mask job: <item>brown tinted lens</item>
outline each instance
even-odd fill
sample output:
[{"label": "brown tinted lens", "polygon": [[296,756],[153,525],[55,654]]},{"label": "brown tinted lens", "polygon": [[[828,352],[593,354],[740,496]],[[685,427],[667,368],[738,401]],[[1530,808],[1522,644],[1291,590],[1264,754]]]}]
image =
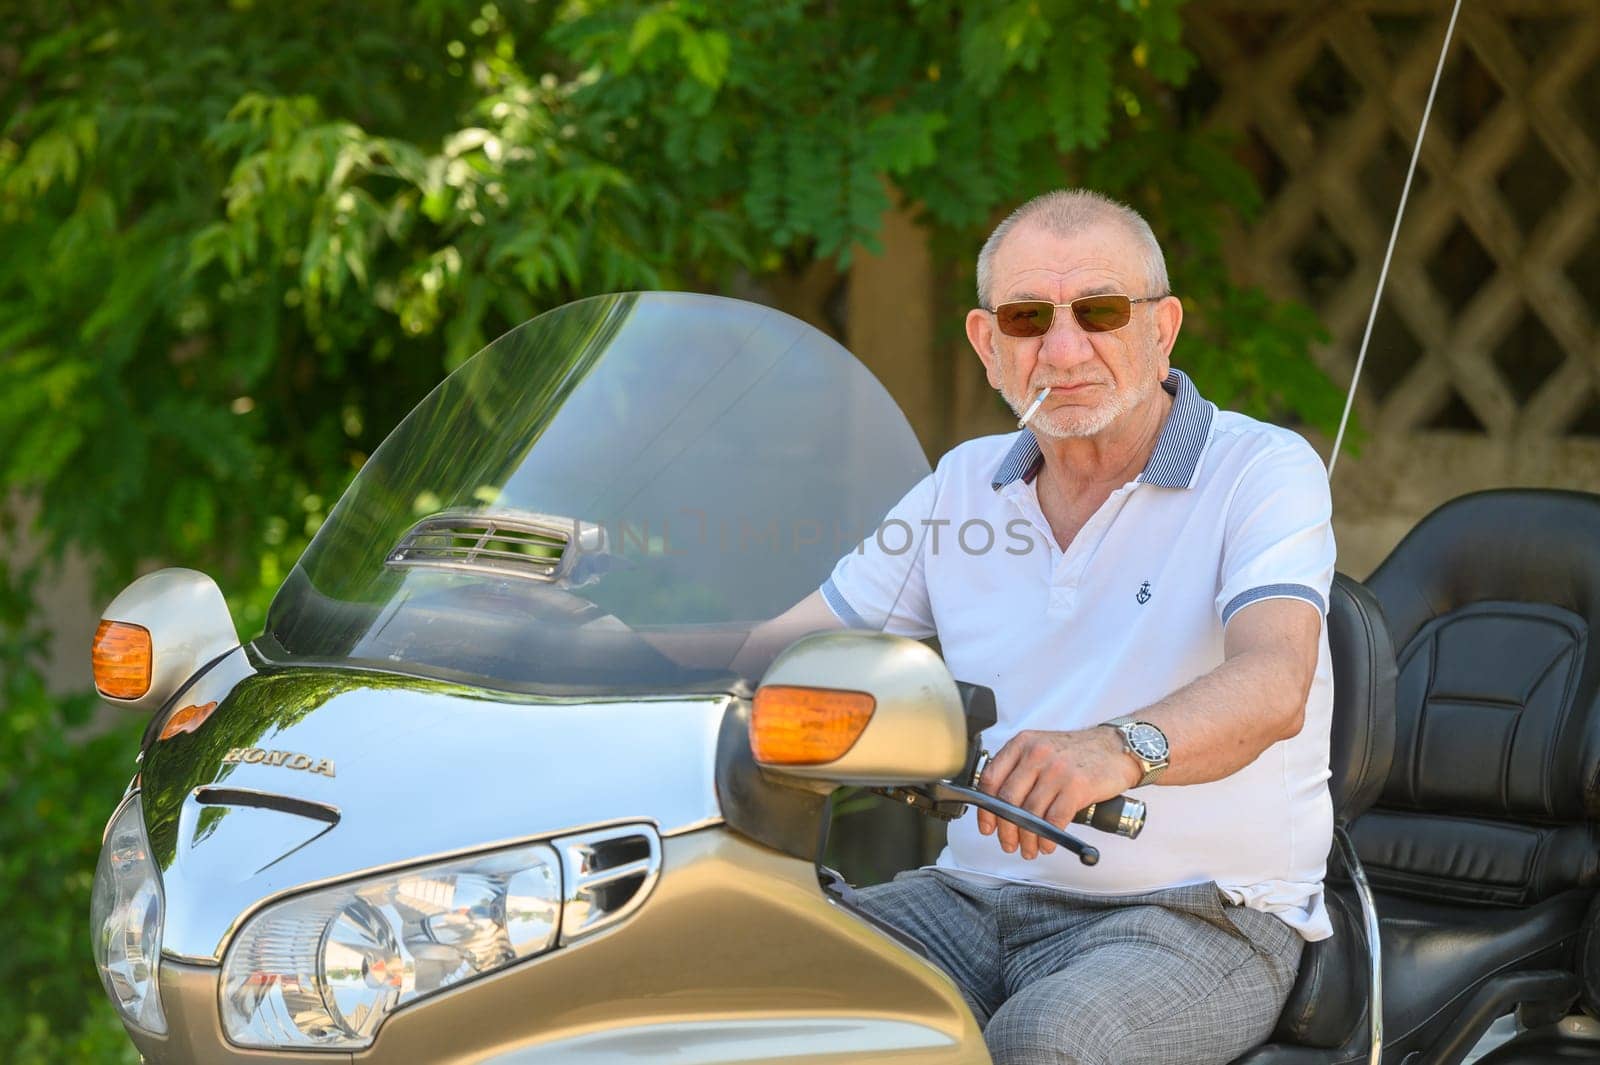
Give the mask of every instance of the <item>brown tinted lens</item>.
[{"label": "brown tinted lens", "polygon": [[1072,303],[1073,316],[1086,332],[1105,332],[1120,329],[1130,321],[1131,307],[1129,296],[1120,294],[1106,294],[1079,298]]},{"label": "brown tinted lens", "polygon": [[1054,305],[1045,301],[1020,301],[999,305],[995,311],[998,327],[1003,334],[1014,337],[1040,337],[1047,332],[1053,319]]}]

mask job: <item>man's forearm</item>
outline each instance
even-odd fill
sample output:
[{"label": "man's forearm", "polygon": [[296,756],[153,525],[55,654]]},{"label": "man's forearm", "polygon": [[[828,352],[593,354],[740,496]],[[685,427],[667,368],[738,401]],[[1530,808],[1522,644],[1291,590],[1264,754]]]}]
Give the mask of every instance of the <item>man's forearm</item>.
[{"label": "man's forearm", "polygon": [[781,615],[763,622],[755,627],[736,656],[730,668],[737,673],[756,680],[778,653],[803,636],[820,631],[831,631],[845,627],[828,606],[820,592],[813,592]]},{"label": "man's forearm", "polygon": [[1225,778],[1248,765],[1273,744],[1296,735],[1302,726],[1310,679],[1282,656],[1253,650],[1242,653],[1132,716],[1155,724],[1168,737],[1170,764],[1158,782],[1163,785],[1200,784]]},{"label": "man's forearm", "polygon": [[1239,612],[1227,627],[1224,663],[1135,715],[1160,727],[1168,738],[1170,764],[1159,783],[1169,785],[1199,784],[1224,778],[1251,763],[1272,744],[1297,735],[1303,724],[1305,705],[1316,668],[1322,619],[1315,607],[1296,599],[1262,601]]},{"label": "man's forearm", "polygon": [[[1220,665],[1156,703],[1129,713],[1160,728],[1169,740],[1169,765],[1157,783],[1161,785],[1196,784],[1221,779],[1243,768],[1274,743],[1297,734],[1303,723],[1304,707],[1317,664],[1322,619],[1315,607],[1297,600],[1267,600],[1246,607],[1232,618],[1225,635],[1225,659]],[[1096,726],[1067,732],[1025,731],[1014,735],[987,765],[979,786],[1064,828],[1074,814],[1092,802],[1104,801],[1136,784],[1142,772],[1115,730]],[[1039,839],[980,810],[977,823],[984,834],[998,831],[1002,848],[1032,859],[1041,847]]]}]

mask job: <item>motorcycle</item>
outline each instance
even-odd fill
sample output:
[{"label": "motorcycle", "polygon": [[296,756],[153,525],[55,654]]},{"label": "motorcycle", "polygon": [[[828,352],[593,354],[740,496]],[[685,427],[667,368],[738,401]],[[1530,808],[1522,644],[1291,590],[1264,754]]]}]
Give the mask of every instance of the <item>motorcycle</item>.
[{"label": "motorcycle", "polygon": [[[957,686],[931,649],[877,632],[832,633],[753,659],[746,647],[755,626],[807,594],[929,467],[909,427],[879,383],[841,347],[794,318],[748,303],[694,295],[645,294],[591,298],[548,313],[503,336],[441,383],[372,455],[275,597],[263,635],[241,646],[215,583],[194,571],[166,570],[138,579],[108,607],[95,646],[98,685],[108,700],[153,712],[136,777],[108,829],[94,897],[96,959],[130,1034],[147,1061],[326,1060],[328,1051],[364,1061],[606,1060],[648,1052],[713,1062],[811,1054],[865,1061],[896,1049],[920,1049],[928,1061],[983,1061],[981,1037],[947,979],[824,894],[812,863],[826,794],[839,782],[898,789],[947,813],[964,796],[1002,808],[970,787],[977,737]],[[1094,849],[1046,826],[1092,861]]]},{"label": "motorcycle", "polygon": [[[241,644],[216,584],[193,570],[163,570],[138,579],[107,607],[94,647],[97,686],[108,701],[151,713],[134,778],[106,830],[92,912],[96,964],[130,1037],[149,1063],[673,1061],[988,1062],[981,1033],[953,984],[909,938],[867,918],[818,854],[829,793],[852,784],[945,819],[976,805],[1050,838],[1092,865],[1103,846],[1136,847],[1145,804],[1126,796],[1080,815],[1098,842],[1060,829],[973,787],[993,693],[957,681],[928,645],[866,629],[772,635],[771,621],[815,589],[929,467],[901,412],[865,367],[819,331],[769,308],[706,295],[646,293],[596,297],[553,310],[503,336],[452,374],[374,452],[276,595],[262,635]],[[1600,666],[1586,640],[1600,610],[1600,498],[1524,491],[1466,497],[1424,521],[1365,585],[1337,578],[1328,621],[1337,678],[1332,777],[1343,876],[1328,894],[1337,935],[1310,946],[1274,1039],[1242,1062],[1459,1062],[1493,1020],[1517,1008],[1525,1030],[1484,1062],[1600,1061],[1600,921],[1592,814],[1600,805]],[[1517,726],[1493,717],[1522,692]]]}]

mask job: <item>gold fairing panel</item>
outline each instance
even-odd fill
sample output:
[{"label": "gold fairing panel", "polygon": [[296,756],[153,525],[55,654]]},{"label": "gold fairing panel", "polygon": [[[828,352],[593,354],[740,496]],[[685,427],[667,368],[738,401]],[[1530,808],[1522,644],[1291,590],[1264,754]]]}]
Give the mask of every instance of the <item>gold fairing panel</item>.
[{"label": "gold fairing panel", "polygon": [[[147,829],[166,895],[165,956],[216,964],[239,921],[272,899],[335,880],[611,823],[648,821],[666,835],[720,822],[715,785],[717,738],[729,697],[714,695],[602,701],[515,696],[413,677],[328,667],[264,668],[238,681],[199,729],[152,743],[144,756],[141,778]],[[301,770],[295,755],[330,772]],[[245,751],[265,752],[247,761]]]},{"label": "gold fairing panel", "polygon": [[863,1065],[889,1060],[928,1065],[989,1065],[981,1034],[948,976],[827,899],[818,889],[812,866],[753,844],[722,829],[709,829],[665,840],[662,878],[644,907],[617,928],[400,1010],[384,1025],[371,1049],[353,1054],[265,1055],[228,1048],[217,1025],[217,970],[167,964],[162,968],[163,996],[183,1041],[135,1038],[151,1065],[246,1065],[278,1060],[290,1065],[349,1061],[356,1065],[599,1065],[623,1061],[752,1065],[756,1063]]}]

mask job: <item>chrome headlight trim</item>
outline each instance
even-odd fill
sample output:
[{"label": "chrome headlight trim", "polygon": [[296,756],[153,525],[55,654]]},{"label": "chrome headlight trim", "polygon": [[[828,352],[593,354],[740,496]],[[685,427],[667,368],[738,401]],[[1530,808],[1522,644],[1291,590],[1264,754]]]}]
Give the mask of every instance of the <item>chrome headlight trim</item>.
[{"label": "chrome headlight trim", "polygon": [[554,945],[561,916],[560,858],[548,844],[531,844],[380,874],[305,893],[262,909],[244,926],[227,951],[219,987],[221,1016],[228,1041],[243,1047],[355,1049],[369,1046],[386,1017],[407,1003],[544,952]]},{"label": "chrome headlight trim", "polygon": [[389,870],[302,892],[261,908],[244,921],[226,950],[218,992],[223,1031],[230,1044],[255,1049],[361,1049],[371,1045],[386,1018],[415,1001],[506,968],[612,925],[637,909],[654,887],[661,865],[660,836],[653,824],[629,823]]},{"label": "chrome headlight trim", "polygon": [[631,824],[562,836],[552,841],[562,856],[564,906],[562,915],[560,939],[562,946],[616,924],[634,912],[651,893],[660,874],[662,849],[659,835],[647,826]]}]

